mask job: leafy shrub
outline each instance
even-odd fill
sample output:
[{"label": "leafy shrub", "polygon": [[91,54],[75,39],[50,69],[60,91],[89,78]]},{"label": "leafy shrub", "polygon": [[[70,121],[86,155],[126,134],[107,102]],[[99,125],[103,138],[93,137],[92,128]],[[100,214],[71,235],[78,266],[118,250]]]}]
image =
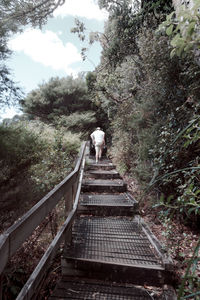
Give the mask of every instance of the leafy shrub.
[{"label": "leafy shrub", "polygon": [[42,121],[47,123],[52,122],[55,117],[59,117],[63,115],[70,115],[70,114],[78,111],[80,112],[87,111],[91,109],[91,102],[88,98],[87,93],[87,87],[84,79],[81,75],[75,79],[71,76],[64,78],[51,78],[48,82],[41,85],[36,89],[32,91],[28,94],[26,98],[21,101],[21,104],[24,112],[30,115],[30,117],[34,119],[36,117]]},{"label": "leafy shrub", "polygon": [[88,134],[91,130],[91,129],[97,122],[95,114],[93,111],[88,111],[84,112],[77,112],[73,113],[68,116],[60,116],[54,119],[54,123],[64,127],[67,129],[65,130],[70,130],[74,132],[80,133],[82,136],[82,138],[88,135]]},{"label": "leafy shrub", "polygon": [[199,128],[200,123],[199,116],[193,116],[193,120],[190,120],[186,127],[181,130],[179,126],[178,133],[170,128],[171,121],[174,121],[174,116],[168,119],[168,124],[161,128],[160,140],[151,152],[154,157],[154,171],[155,176],[151,183],[152,184],[157,184],[162,192],[167,196],[173,195],[169,204],[162,200],[160,204],[161,204],[172,210],[183,213],[189,218],[190,218],[191,213],[198,215],[200,212],[200,196],[199,173],[200,168],[199,165],[199,150],[200,132]]},{"label": "leafy shrub", "polygon": [[1,168],[0,175],[1,184],[0,193],[0,205],[1,211],[7,212],[1,215],[0,221],[1,227],[11,225],[14,220],[24,213],[65,177],[74,168],[74,162],[80,146],[80,136],[61,129],[56,129],[38,121],[21,122],[11,126],[1,126],[0,131],[1,140],[0,145],[1,160],[0,161]]},{"label": "leafy shrub", "polygon": [[37,162],[40,157],[40,153],[45,150],[46,147],[43,141],[39,139],[39,137],[34,133],[29,131],[21,125],[15,126],[6,126],[0,125],[0,160],[1,166],[0,181],[2,182],[8,179],[13,176],[15,171],[19,171],[22,169],[27,167],[33,163]]},{"label": "leafy shrub", "polygon": [[[74,163],[76,155],[77,156],[80,145],[80,139],[79,134],[72,134],[71,132],[67,132],[64,128],[56,129],[47,125],[42,124],[43,128],[42,132],[40,134],[46,141],[47,148],[45,154],[42,158],[38,163],[31,166],[30,171],[31,180],[34,182],[35,188],[41,192],[46,192],[52,188],[58,183],[74,168]],[[47,138],[46,135],[47,131],[49,133]]]},{"label": "leafy shrub", "polygon": [[166,21],[161,24],[159,28],[159,31],[166,30],[166,34],[172,38],[171,43],[173,49],[171,52],[171,58],[175,55],[181,57],[185,57],[189,54],[197,58],[198,62],[200,63],[199,57],[200,55],[199,47],[200,45],[199,39],[200,29],[199,15],[200,5],[200,0],[193,0],[189,8],[185,7],[185,5],[181,5],[179,9],[178,6],[176,13],[174,12],[167,16]]},{"label": "leafy shrub", "polygon": [[[112,154],[117,157],[116,161],[120,161],[123,165],[123,169],[132,173],[138,176],[144,181],[150,180],[151,172],[150,158],[149,151],[157,141],[159,129],[165,121],[168,113],[174,109],[174,105],[178,105],[182,100],[181,93],[176,100],[177,87],[173,82],[179,80],[177,73],[179,67],[176,61],[171,61],[169,56],[170,50],[168,46],[168,39],[164,37],[155,36],[152,30],[144,30],[139,36],[138,41],[138,45],[140,53],[140,59],[136,56],[127,56],[123,63],[117,67],[113,73],[106,74],[104,70],[104,82],[98,73],[98,80],[101,81],[106,89],[109,100],[113,104],[108,106],[113,132],[113,149]],[[115,104],[113,99],[116,99]]]}]

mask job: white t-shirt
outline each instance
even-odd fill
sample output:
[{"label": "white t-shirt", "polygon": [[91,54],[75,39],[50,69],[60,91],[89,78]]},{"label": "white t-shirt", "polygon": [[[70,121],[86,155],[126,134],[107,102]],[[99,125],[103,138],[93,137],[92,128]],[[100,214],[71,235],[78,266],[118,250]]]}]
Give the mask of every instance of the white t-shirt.
[{"label": "white t-shirt", "polygon": [[102,143],[104,141],[105,133],[101,130],[96,130],[91,134],[91,138],[95,140],[96,143]]}]

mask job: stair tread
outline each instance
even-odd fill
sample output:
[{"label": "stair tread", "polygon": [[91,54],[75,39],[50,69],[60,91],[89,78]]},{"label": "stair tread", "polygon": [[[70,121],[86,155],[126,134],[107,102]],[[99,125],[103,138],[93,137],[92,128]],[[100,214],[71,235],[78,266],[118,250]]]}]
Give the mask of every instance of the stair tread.
[{"label": "stair tread", "polygon": [[133,207],[136,203],[137,202],[133,200],[131,201],[129,197],[124,193],[122,194],[117,195],[111,194],[85,194],[81,195],[80,204],[80,205],[87,206],[115,206],[120,207],[118,206],[125,207]]},{"label": "stair tread", "polygon": [[73,235],[72,244],[67,249],[65,256],[67,258],[82,260],[93,262],[99,262],[99,263],[116,265],[148,268],[152,268],[158,270],[163,270],[162,263],[152,250],[152,246],[147,236],[141,229],[137,222],[129,218],[109,217],[81,217],[76,219],[73,228]]},{"label": "stair tread", "polygon": [[141,299],[145,300],[152,299],[152,298],[143,287],[136,286],[132,285],[122,284],[117,284],[113,282],[105,282],[94,280],[85,279],[80,280],[80,278],[76,279],[63,276],[62,280],[58,284],[56,289],[50,299],[51,300],[55,299],[55,297],[67,299],[89,299],[87,300],[97,299],[96,296],[99,299],[117,299],[124,300],[122,299],[130,300],[134,299],[137,300]]},{"label": "stair tread", "polygon": [[96,170],[90,170],[86,173],[99,174],[119,174],[115,169],[111,170],[105,170],[100,169]]},{"label": "stair tread", "polygon": [[112,186],[122,186],[127,184],[122,180],[118,179],[111,180],[101,179],[84,179],[83,181],[83,185],[95,185]]}]

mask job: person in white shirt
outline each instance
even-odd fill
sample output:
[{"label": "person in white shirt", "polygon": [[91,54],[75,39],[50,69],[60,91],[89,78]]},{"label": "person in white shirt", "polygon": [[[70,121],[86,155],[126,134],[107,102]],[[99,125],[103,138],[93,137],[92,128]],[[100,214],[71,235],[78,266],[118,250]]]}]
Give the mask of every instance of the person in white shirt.
[{"label": "person in white shirt", "polygon": [[100,127],[96,127],[98,128],[90,135],[92,140],[93,145],[95,146],[96,158],[96,163],[98,163],[98,160],[101,159],[103,147],[105,144],[105,134],[101,129]]}]

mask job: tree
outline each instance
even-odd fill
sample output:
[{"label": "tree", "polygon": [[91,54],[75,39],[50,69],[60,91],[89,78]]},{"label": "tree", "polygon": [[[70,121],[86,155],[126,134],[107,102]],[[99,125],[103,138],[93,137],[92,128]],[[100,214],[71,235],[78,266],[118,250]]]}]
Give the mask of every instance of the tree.
[{"label": "tree", "polygon": [[22,91],[20,89],[16,84],[11,78],[10,72],[6,65],[2,62],[0,60],[0,108],[4,107],[6,105],[10,105],[16,103],[20,100],[23,95]]},{"label": "tree", "polygon": [[79,77],[75,79],[71,76],[64,78],[52,78],[46,83],[40,85],[38,89],[32,91],[28,94],[26,98],[21,101],[22,106],[25,113],[29,114],[31,118],[37,117],[45,122],[52,122],[59,117],[63,115],[68,116],[73,113],[78,112],[88,111],[92,109],[92,104],[88,97],[87,92],[87,88],[85,80],[79,74]]},{"label": "tree", "polygon": [[52,15],[53,11],[60,5],[64,4],[65,0],[37,0],[39,1],[31,0],[21,0],[17,1],[9,0],[3,0],[0,5],[1,27],[5,28],[6,33],[8,31],[16,32],[21,30],[21,26],[30,25],[34,27],[39,26],[41,27],[46,22],[48,17]]},{"label": "tree", "polygon": [[6,67],[5,60],[10,56],[11,52],[8,48],[7,44],[11,34],[16,33],[22,31],[24,26],[29,25],[34,27],[38,26],[41,27],[47,20],[48,16],[51,16],[54,10],[60,5],[64,4],[65,0],[37,0],[39,1],[31,0],[21,0],[17,1],[13,0],[2,0],[0,3],[0,87],[0,105],[1,107],[7,104],[16,102],[20,99],[22,95],[20,90],[11,78],[10,70]]},{"label": "tree", "polygon": [[[158,24],[165,20],[166,14],[170,13],[173,9],[172,0],[157,0],[145,1],[133,0],[135,1],[127,0],[99,0],[98,2],[100,9],[105,9],[109,12],[109,16],[108,20],[105,24],[105,29],[104,33],[98,32],[90,32],[89,39],[89,44],[92,44],[96,41],[100,42],[103,49],[102,61],[104,60],[105,65],[109,65],[113,70],[119,63],[123,62],[123,59],[128,55],[136,54],[139,55],[139,51],[137,43],[137,37],[143,27],[157,28]],[[86,40],[86,28],[83,22],[82,22],[75,18],[75,27],[71,29],[72,32],[77,34],[79,38],[82,42]],[[82,50],[82,55],[84,61],[87,57],[86,52],[89,49],[85,46]]]}]

